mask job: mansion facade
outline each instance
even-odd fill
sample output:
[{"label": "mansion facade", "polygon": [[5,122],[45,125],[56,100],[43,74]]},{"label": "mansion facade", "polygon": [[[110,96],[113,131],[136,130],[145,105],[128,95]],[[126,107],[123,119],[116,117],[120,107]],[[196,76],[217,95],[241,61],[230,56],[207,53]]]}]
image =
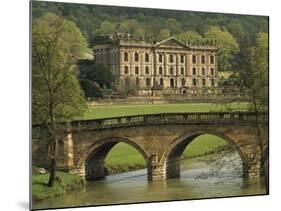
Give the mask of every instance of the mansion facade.
[{"label": "mansion facade", "polygon": [[107,66],[112,72],[116,80],[120,80],[126,86],[130,80],[136,87],[139,95],[149,95],[157,93],[164,94],[179,94],[183,95],[194,94],[198,94],[212,90],[216,90],[218,86],[217,61],[217,50],[216,46],[212,44],[200,45],[193,45],[182,42],[172,37],[160,42],[153,42],[137,41],[133,39],[120,37],[112,38],[108,37],[96,41],[93,49],[95,62]]}]

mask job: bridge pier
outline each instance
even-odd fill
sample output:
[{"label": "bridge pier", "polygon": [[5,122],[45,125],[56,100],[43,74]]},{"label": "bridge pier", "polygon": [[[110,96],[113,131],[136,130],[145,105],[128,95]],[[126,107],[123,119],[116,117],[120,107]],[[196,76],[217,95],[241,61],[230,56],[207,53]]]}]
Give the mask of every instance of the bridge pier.
[{"label": "bridge pier", "polygon": [[166,168],[164,164],[162,164],[159,162],[156,154],[152,154],[149,160],[147,168],[148,168],[148,180],[153,181],[165,180],[166,178]]},{"label": "bridge pier", "polygon": [[168,160],[170,161],[167,161],[166,168],[166,177],[169,178],[175,178],[180,177],[180,157],[177,157],[173,158]]},{"label": "bridge pier", "polygon": [[248,153],[247,156],[247,163],[243,173],[244,173],[244,177],[251,178],[253,178],[260,177],[261,171],[260,167],[261,165],[261,158],[260,154],[254,153]]},{"label": "bridge pier", "polygon": [[106,175],[106,169],[104,164],[104,160],[97,161],[95,160],[89,160],[86,165],[85,168],[85,179],[88,180],[96,180],[103,179]]}]

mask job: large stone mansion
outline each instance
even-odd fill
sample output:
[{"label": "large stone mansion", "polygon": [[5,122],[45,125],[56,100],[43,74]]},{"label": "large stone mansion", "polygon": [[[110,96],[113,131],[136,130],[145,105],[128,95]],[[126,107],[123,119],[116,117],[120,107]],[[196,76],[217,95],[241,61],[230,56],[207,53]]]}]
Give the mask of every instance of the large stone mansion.
[{"label": "large stone mansion", "polygon": [[170,94],[179,94],[184,95],[205,93],[211,90],[215,90],[218,86],[218,78],[216,61],[217,53],[217,47],[212,43],[197,45],[182,42],[172,37],[160,42],[146,42],[143,40],[136,41],[128,36],[117,36],[115,37],[104,37],[95,42],[94,49],[94,58],[96,63],[103,64],[110,68],[116,79],[120,79],[125,85],[132,80],[140,95]]}]

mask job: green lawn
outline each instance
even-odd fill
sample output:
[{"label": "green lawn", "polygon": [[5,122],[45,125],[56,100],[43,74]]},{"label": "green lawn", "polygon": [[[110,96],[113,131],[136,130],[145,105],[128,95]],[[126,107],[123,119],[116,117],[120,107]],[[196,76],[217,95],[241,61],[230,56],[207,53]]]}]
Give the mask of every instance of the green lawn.
[{"label": "green lawn", "polygon": [[[145,168],[146,164],[144,159],[142,155],[136,149],[129,145],[124,143],[120,143],[115,146],[111,150],[105,160],[109,173],[120,172],[141,168]],[[186,148],[182,155],[182,158],[186,158],[190,157],[203,155],[209,153],[210,153],[219,147],[224,146],[228,143],[226,141],[216,136],[205,134],[207,135],[202,135],[193,140]]]},{"label": "green lawn", "polygon": [[77,119],[94,119],[111,117],[126,116],[134,115],[149,114],[163,113],[176,112],[199,112],[222,111],[245,111],[248,107],[248,103],[236,103],[222,104],[200,103],[195,104],[159,104],[137,105],[115,105],[93,106],[89,106],[87,110],[83,116]]},{"label": "green lawn", "polygon": [[[64,194],[67,191],[74,189],[79,188],[83,186],[83,180],[78,176],[68,174],[68,173],[57,171],[57,177],[59,177],[60,181],[55,182],[54,186],[51,188],[47,186],[48,181],[49,177],[49,173],[47,174],[39,174],[34,171],[36,170],[33,170],[32,175],[32,199],[35,200],[41,200],[54,197],[60,195]],[[35,169],[35,167],[32,168]]]}]

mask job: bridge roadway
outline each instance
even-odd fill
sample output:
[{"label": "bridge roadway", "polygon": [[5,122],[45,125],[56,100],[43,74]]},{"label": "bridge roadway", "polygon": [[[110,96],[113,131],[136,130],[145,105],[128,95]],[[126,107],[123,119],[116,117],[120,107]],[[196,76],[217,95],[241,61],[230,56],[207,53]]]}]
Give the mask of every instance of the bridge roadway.
[{"label": "bridge roadway", "polygon": [[[176,177],[180,177],[180,167],[179,163],[180,157],[187,145],[198,136],[204,134],[210,134],[218,136],[222,138],[232,145],[239,154],[241,158],[245,177],[258,177],[260,174],[260,152],[259,139],[256,128],[257,116],[255,113],[247,112],[198,112],[194,113],[165,113],[119,117],[90,120],[83,120],[68,122],[63,122],[56,124],[60,131],[58,149],[59,155],[57,160],[59,169],[83,176],[87,179],[92,180],[103,178],[105,175],[105,168],[104,161],[107,154],[116,143],[124,142],[136,148],[143,156],[147,162],[148,176],[148,180],[163,180],[167,178]],[[48,167],[48,156],[47,156],[49,136],[46,128],[41,125],[34,125],[32,131],[32,156],[33,164],[39,166]],[[268,115],[264,113],[258,116],[258,121],[262,122],[265,130],[268,131]]]}]

